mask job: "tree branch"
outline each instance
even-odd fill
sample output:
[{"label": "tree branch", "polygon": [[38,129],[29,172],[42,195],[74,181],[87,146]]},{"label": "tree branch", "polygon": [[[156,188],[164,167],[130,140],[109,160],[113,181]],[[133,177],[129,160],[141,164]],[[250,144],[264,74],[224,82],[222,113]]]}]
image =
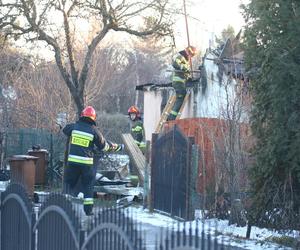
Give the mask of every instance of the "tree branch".
[{"label": "tree branch", "polygon": [[[133,0],[121,0],[117,1],[111,0],[45,0],[41,1],[31,0],[6,0],[5,4],[0,0],[0,28],[4,28],[4,33],[17,37],[24,35],[28,42],[36,40],[43,41],[54,50],[56,64],[61,75],[71,93],[78,110],[84,105],[83,93],[88,78],[91,61],[96,48],[110,30],[123,31],[136,36],[148,36],[156,33],[160,35],[167,35],[166,13],[164,9],[168,0],[150,0],[150,3],[144,3],[140,0],[137,2]],[[78,20],[82,18],[86,20],[99,20],[99,32],[93,36],[91,41],[86,50],[81,70],[77,69],[79,64],[75,63],[75,56],[76,36],[72,32],[73,18]],[[140,17],[140,20],[146,21],[142,25],[147,26],[143,29],[139,29],[139,24],[135,20]],[[62,20],[59,18],[53,20],[52,12],[62,14]],[[62,30],[65,33],[61,39]],[[67,58],[66,63],[64,58]]]},{"label": "tree branch", "polygon": [[36,9],[35,4],[34,2],[31,2],[33,6],[31,6],[31,8],[28,6],[26,1],[22,0],[21,0],[23,9],[24,16],[25,16],[28,22],[31,27],[30,29],[34,30],[38,35],[38,39],[46,42],[54,49],[56,62],[61,74],[67,85],[70,90],[73,94],[76,93],[76,89],[74,85],[70,79],[70,76],[63,64],[62,57],[61,58],[62,53],[60,48],[57,42],[54,38],[49,35],[36,24],[36,15],[33,15],[33,17],[30,16],[30,9],[32,8],[32,9]]},{"label": "tree branch", "polygon": [[48,35],[42,30],[38,30],[39,34],[38,39],[41,40],[45,41],[54,48],[55,56],[56,63],[62,76],[68,87],[72,93],[76,93],[76,89],[74,85],[70,79],[70,76],[63,64],[61,54],[61,50],[57,43],[53,38]]},{"label": "tree branch", "polygon": [[86,54],[82,70],[80,76],[79,83],[78,88],[79,86],[79,90],[83,92],[84,88],[84,84],[87,78],[91,60],[93,54],[96,48],[99,43],[105,36],[109,30],[109,26],[107,25],[105,26],[104,26],[102,30],[92,41],[88,47],[88,50]]},{"label": "tree branch", "polygon": [[72,80],[76,88],[78,85],[78,74],[75,67],[75,63],[73,53],[73,48],[70,35],[70,29],[69,24],[68,17],[65,11],[63,11],[64,23],[64,28],[66,40],[66,43],[67,51],[69,59],[71,71]]},{"label": "tree branch", "polygon": [[132,35],[139,36],[146,36],[151,35],[158,31],[160,28],[160,26],[158,25],[156,26],[150,30],[145,31],[141,31],[133,30],[129,28],[123,27],[113,27],[112,29],[116,31],[122,31]]}]

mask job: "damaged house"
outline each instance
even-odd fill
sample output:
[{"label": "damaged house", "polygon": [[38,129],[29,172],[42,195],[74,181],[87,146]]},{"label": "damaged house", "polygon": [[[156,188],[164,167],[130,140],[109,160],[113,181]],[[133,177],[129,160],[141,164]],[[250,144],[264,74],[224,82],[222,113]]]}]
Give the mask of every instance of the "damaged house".
[{"label": "damaged house", "polygon": [[[154,150],[155,145],[153,138],[157,141],[162,135],[175,128],[184,136],[193,138],[193,144],[198,146],[196,170],[187,172],[182,178],[195,178],[196,193],[202,197],[201,206],[205,206],[204,201],[210,199],[215,203],[214,197],[227,193],[232,200],[237,197],[239,192],[247,189],[246,171],[249,158],[247,151],[251,145],[251,137],[248,122],[248,117],[250,106],[250,98],[248,90],[248,80],[244,73],[243,52],[240,47],[240,32],[235,39],[226,41],[224,45],[216,49],[208,48],[203,58],[202,63],[199,67],[200,71],[200,82],[191,88],[190,97],[185,105],[180,119],[165,123],[159,135],[155,135],[160,118],[169,98],[175,93],[170,87],[151,85],[137,85],[137,91],[143,91],[144,97],[144,123],[146,140],[152,141],[152,157],[151,168],[166,172],[160,173],[164,176],[173,176],[177,178],[175,174],[162,169],[167,165],[168,159],[174,156],[176,158],[174,162],[169,164],[171,169],[180,160],[177,153],[167,152],[165,157],[155,161],[156,154],[161,155],[164,150]],[[190,218],[192,212],[187,211],[183,212],[181,208],[168,207],[163,209],[155,196],[163,190],[158,189],[157,177],[153,175],[156,170],[151,171],[151,181],[153,207],[186,218]],[[176,204],[191,199],[185,197],[182,201],[178,200]],[[153,166],[159,161],[160,167]],[[186,210],[194,210],[187,205]],[[175,193],[181,192],[180,187]],[[162,203],[169,203],[163,199]],[[191,185],[185,182],[186,186]]]}]

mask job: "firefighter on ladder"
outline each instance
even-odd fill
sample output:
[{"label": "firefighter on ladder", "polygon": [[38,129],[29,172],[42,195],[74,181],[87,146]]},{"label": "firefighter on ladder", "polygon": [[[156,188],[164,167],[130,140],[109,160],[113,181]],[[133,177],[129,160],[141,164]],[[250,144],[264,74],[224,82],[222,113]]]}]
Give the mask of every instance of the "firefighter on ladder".
[{"label": "firefighter on ladder", "polygon": [[196,55],[196,48],[192,46],[188,46],[186,49],[179,52],[175,55],[172,61],[172,65],[174,69],[173,75],[172,78],[172,86],[175,90],[176,94],[176,100],[169,115],[167,119],[168,121],[173,120],[175,120],[183,103],[186,93],[186,83],[191,76],[190,71],[190,61],[192,57]]},{"label": "firefighter on ladder", "polygon": [[123,144],[118,144],[107,141],[98,130],[96,127],[96,113],[93,107],[87,106],[82,112],[80,118],[76,123],[67,124],[63,129],[64,134],[68,136],[69,140],[67,157],[67,161],[64,174],[64,191],[68,194],[74,195],[73,191],[79,179],[81,178],[82,190],[80,190],[84,195],[84,212],[88,215],[92,215],[93,203],[93,187],[96,173],[94,163],[94,146],[105,152],[116,152],[121,150],[124,148]]},{"label": "firefighter on ladder", "polygon": [[146,145],[144,141],[144,129],[142,120],[141,115],[139,109],[135,106],[131,106],[128,110],[128,115],[131,121],[131,134],[135,141],[135,142],[137,145],[141,150],[144,153]]}]

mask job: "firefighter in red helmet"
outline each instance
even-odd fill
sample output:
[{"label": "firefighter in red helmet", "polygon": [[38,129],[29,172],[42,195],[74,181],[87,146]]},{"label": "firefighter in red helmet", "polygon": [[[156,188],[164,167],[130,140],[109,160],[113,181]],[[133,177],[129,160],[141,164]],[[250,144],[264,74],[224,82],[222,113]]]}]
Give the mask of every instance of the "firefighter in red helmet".
[{"label": "firefighter in red helmet", "polygon": [[188,47],[181,51],[177,53],[174,57],[172,61],[172,65],[174,69],[173,75],[172,78],[172,86],[175,90],[176,94],[176,100],[169,115],[167,120],[175,120],[178,114],[184,100],[186,93],[186,83],[191,76],[190,70],[190,64],[189,62],[193,56],[195,56],[197,52],[195,47],[191,46],[188,46]]},{"label": "firefighter in red helmet", "polygon": [[82,111],[80,116],[83,117],[89,118],[95,122],[96,120],[96,113],[95,109],[91,106],[88,106]]},{"label": "firefighter in red helmet", "polygon": [[117,152],[125,147],[121,144],[113,143],[105,139],[96,127],[96,114],[95,109],[91,106],[87,106],[81,113],[79,120],[75,123],[67,124],[63,129],[64,134],[69,137],[67,161],[64,176],[64,188],[66,193],[74,195],[74,189],[79,179],[81,178],[82,190],[80,190],[84,195],[84,210],[87,215],[91,215],[93,206],[93,187],[95,178],[94,153],[94,148],[95,146],[100,150],[108,152],[109,151]]},{"label": "firefighter in red helmet", "polygon": [[135,141],[135,142],[141,150],[143,152],[144,152],[146,145],[144,141],[144,129],[142,120],[141,115],[139,109],[135,106],[131,106],[128,110],[128,115],[131,121],[131,133]]}]

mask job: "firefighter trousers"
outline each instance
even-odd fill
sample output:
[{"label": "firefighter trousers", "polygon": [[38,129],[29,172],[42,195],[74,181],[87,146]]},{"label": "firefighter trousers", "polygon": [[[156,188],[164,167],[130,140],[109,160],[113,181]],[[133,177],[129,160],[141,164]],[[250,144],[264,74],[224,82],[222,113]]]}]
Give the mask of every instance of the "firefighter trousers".
[{"label": "firefighter trousers", "polygon": [[93,188],[95,180],[95,176],[96,172],[94,166],[86,165],[67,165],[65,169],[64,176],[64,192],[71,195],[76,196],[81,191],[84,195],[84,212],[88,215],[92,213],[93,207]]},{"label": "firefighter trousers", "polygon": [[169,121],[171,120],[175,120],[183,103],[185,96],[187,92],[186,91],[186,87],[184,82],[178,82],[174,81],[172,84],[172,85],[175,90],[176,96],[176,100],[172,108],[167,120]]}]

